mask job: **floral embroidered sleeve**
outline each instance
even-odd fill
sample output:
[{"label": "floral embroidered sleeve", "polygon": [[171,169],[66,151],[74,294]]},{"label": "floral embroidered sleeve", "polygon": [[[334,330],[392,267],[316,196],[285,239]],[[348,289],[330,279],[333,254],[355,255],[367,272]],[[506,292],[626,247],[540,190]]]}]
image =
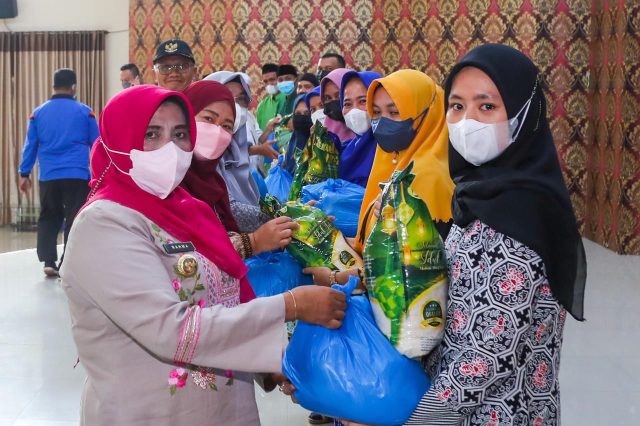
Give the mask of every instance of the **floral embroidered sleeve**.
[{"label": "floral embroidered sleeve", "polygon": [[[498,395],[500,400],[519,392],[522,387],[525,373],[523,369],[524,360],[527,356],[533,310],[539,290],[546,281],[542,261],[536,253],[514,240],[496,232],[479,221],[464,230],[459,229],[458,238],[450,236],[447,241],[450,284],[446,332],[442,344],[430,355],[432,387],[424,396],[408,423],[416,425],[493,424],[492,420],[504,419],[510,415],[510,401],[506,402],[504,413],[500,411],[502,406],[488,401]],[[485,412],[485,406],[493,407]]]}]

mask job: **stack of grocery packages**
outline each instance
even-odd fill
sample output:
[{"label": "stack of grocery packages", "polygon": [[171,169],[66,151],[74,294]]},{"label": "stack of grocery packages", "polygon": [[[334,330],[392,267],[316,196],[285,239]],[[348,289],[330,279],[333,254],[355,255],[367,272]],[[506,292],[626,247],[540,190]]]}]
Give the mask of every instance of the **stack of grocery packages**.
[{"label": "stack of grocery packages", "polygon": [[[425,203],[411,188],[414,178],[412,162],[403,170],[394,172],[389,181],[382,184],[381,205],[378,218],[366,239],[362,256],[349,245],[343,231],[354,237],[364,190],[359,191],[336,178],[337,153],[332,151],[333,145],[324,140],[327,131],[318,125],[303,152],[298,154],[298,165],[288,201],[284,202],[268,195],[262,201],[262,210],[273,217],[288,216],[299,224],[286,251],[302,267],[323,266],[336,271],[363,270],[367,294],[363,296],[351,295],[360,278],[355,276],[344,286],[335,286],[346,294],[348,302],[346,317],[341,328],[334,330],[300,322],[294,332],[283,361],[283,372],[296,388],[295,397],[303,407],[327,416],[368,424],[393,425],[405,423],[431,384],[419,361],[438,345],[444,333],[447,292],[447,270],[443,243]],[[334,210],[326,212],[321,207],[332,206]],[[318,201],[315,205],[307,204],[309,200]]]}]

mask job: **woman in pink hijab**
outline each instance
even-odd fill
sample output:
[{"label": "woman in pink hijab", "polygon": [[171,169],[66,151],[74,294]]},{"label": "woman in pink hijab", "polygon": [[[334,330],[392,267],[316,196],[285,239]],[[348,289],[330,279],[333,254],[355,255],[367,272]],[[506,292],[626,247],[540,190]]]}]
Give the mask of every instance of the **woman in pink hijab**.
[{"label": "woman in pink hijab", "polygon": [[339,68],[332,71],[325,77],[321,81],[320,95],[324,106],[324,113],[326,117],[324,123],[324,127],[339,140],[340,144],[352,139],[357,135],[346,126],[342,111],[340,100],[340,90],[342,82],[342,77],[351,70],[344,68]]},{"label": "woman in pink hijab", "polygon": [[[100,137],[91,154],[92,190],[69,235],[66,258],[60,273],[69,304],[74,340],[87,375],[81,405],[81,425],[141,425],[220,424],[240,426],[260,424],[254,394],[254,373],[280,373],[285,338],[284,322],[298,319],[334,328],[339,327],[344,316],[345,298],[336,290],[314,286],[299,287],[283,295],[255,299],[245,275],[247,270],[233,247],[222,224],[209,205],[194,198],[178,186],[190,166],[196,135],[194,115],[184,94],[145,84],[120,92],[106,106],[100,120]],[[272,389],[281,376],[271,374]]]}]

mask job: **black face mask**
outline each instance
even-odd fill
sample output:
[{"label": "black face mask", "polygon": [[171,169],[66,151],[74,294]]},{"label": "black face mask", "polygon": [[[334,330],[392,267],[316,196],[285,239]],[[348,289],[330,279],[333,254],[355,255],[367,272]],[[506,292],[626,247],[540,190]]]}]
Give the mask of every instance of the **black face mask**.
[{"label": "black face mask", "polygon": [[341,107],[340,108],[340,103],[337,99],[329,102],[324,105],[324,112],[326,116],[337,121],[345,122],[343,115]]},{"label": "black face mask", "polygon": [[310,129],[313,123],[310,115],[304,114],[293,114],[293,127],[295,131],[303,133],[310,133]]},{"label": "black face mask", "polygon": [[421,114],[416,118],[420,120],[417,130],[413,128],[414,118],[409,118],[402,121],[396,121],[383,117],[372,120],[372,129],[374,138],[382,150],[389,153],[402,151],[406,149],[410,146],[425,118],[429,110],[428,106]]},{"label": "black face mask", "polygon": [[317,77],[319,81],[320,81],[329,74],[329,71],[323,70],[319,70],[317,73],[316,77]]}]

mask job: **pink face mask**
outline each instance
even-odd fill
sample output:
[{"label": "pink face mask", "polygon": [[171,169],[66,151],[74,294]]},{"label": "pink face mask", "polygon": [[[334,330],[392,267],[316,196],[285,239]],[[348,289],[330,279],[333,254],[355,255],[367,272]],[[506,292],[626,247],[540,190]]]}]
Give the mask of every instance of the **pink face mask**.
[{"label": "pink face mask", "polygon": [[202,122],[196,122],[197,132],[196,142],[194,150],[194,155],[198,158],[211,160],[220,158],[231,142],[232,135],[223,129],[221,126],[214,124]]}]

